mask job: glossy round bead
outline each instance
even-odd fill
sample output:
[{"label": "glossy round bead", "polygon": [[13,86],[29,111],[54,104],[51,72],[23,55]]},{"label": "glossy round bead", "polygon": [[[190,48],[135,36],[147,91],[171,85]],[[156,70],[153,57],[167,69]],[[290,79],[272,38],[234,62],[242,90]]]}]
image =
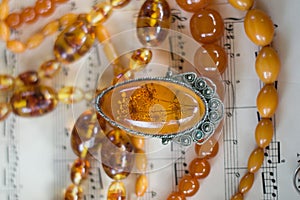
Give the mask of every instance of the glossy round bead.
[{"label": "glossy round bead", "polygon": [[264,150],[261,148],[256,148],[251,154],[248,160],[248,171],[252,173],[256,173],[260,168],[263,163],[264,159]]},{"label": "glossy round bead", "polygon": [[43,42],[44,38],[44,34],[42,33],[37,33],[33,35],[27,40],[26,46],[28,49],[32,49],[37,47]]},{"label": "glossy round bead", "polygon": [[52,0],[37,0],[35,4],[35,11],[38,15],[47,16],[53,13],[55,9],[55,5],[52,2]]},{"label": "glossy round bead", "polygon": [[184,10],[190,12],[195,12],[207,6],[209,2],[208,0],[176,0],[176,2],[178,5],[179,6]]},{"label": "glossy round bead", "polygon": [[42,32],[43,35],[47,36],[51,35],[55,33],[59,30],[59,21],[57,20],[53,20],[55,21],[52,21],[47,24],[43,27],[41,32]]},{"label": "glossy round bead", "polygon": [[220,39],[224,32],[224,24],[223,20],[221,16],[216,10],[210,9],[201,9],[193,15],[190,21],[190,30],[192,35],[194,39],[200,43],[212,43]]},{"label": "glossy round bead", "polygon": [[0,21],[2,21],[6,19],[9,14],[9,0],[2,0],[0,4],[0,11],[1,9],[0,16]]},{"label": "glossy round bead", "polygon": [[100,43],[101,42],[102,42],[109,39],[110,37],[110,35],[108,31],[104,25],[100,24],[101,25],[97,25],[95,28],[95,33],[96,37]]},{"label": "glossy round bead", "polygon": [[147,169],[148,160],[147,157],[146,153],[143,150],[139,149],[137,150],[135,150],[135,163],[136,167],[139,171],[140,172],[145,173]]},{"label": "glossy round bead", "polygon": [[130,70],[134,70],[138,71],[142,69],[151,61],[152,57],[152,51],[150,49],[146,48],[142,48],[135,50],[132,54],[132,55],[130,59],[129,68]]},{"label": "glossy round bead", "polygon": [[238,193],[234,195],[230,200],[244,200],[243,195],[244,194]]},{"label": "glossy round bead", "polygon": [[37,15],[34,8],[32,7],[28,7],[26,8],[21,12],[20,17],[22,22],[27,23],[31,23],[36,21],[37,19]]},{"label": "glossy round bead", "polygon": [[254,2],[254,0],[228,0],[229,3],[234,7],[239,10],[243,11],[248,10],[253,6]]},{"label": "glossy round bead", "polygon": [[23,83],[21,84],[28,85],[37,85],[39,83],[39,79],[37,71],[31,70],[24,72],[18,75],[18,79]]},{"label": "glossy round bead", "polygon": [[19,13],[12,13],[10,14],[9,14],[5,20],[5,21],[8,26],[8,27],[12,28],[16,28],[21,25],[21,18]]},{"label": "glossy round bead", "polygon": [[271,142],[273,137],[274,131],[273,125],[271,120],[266,118],[262,118],[257,125],[255,132],[255,139],[258,146],[262,148],[266,148],[270,143]]},{"label": "glossy round bead", "polygon": [[0,39],[6,42],[7,41],[9,40],[10,36],[10,29],[7,24],[3,21],[0,21]]},{"label": "glossy round bead", "polygon": [[193,196],[198,191],[200,186],[197,179],[193,177],[190,175],[184,175],[180,180],[178,186],[178,191],[182,193],[187,197]]},{"label": "glossy round bead", "polygon": [[130,1],[131,0],[110,0],[110,4],[115,8],[121,8],[127,5]]},{"label": "glossy round bead", "polygon": [[77,15],[73,13],[69,13],[64,15],[59,19],[59,23],[62,28],[65,28],[70,25],[74,23],[77,19]]},{"label": "glossy round bead", "polygon": [[71,104],[80,102],[84,98],[84,94],[82,90],[80,88],[71,86],[64,86],[66,87],[62,87],[58,92],[58,98],[60,102],[67,104]]},{"label": "glossy round bead", "polygon": [[277,53],[273,48],[269,46],[264,46],[260,51],[256,59],[255,66],[256,72],[261,81],[262,81],[267,84],[268,84],[272,83],[276,81],[281,67],[281,63],[279,57]]},{"label": "glossy round bead", "polygon": [[247,193],[252,187],[254,180],[254,174],[249,172],[245,174],[242,178],[239,184],[239,192],[243,194]]},{"label": "glossy round bead", "polygon": [[16,53],[21,53],[25,51],[26,49],[25,43],[24,45],[21,41],[15,40],[8,40],[6,44],[7,48],[8,49],[13,52]]},{"label": "glossy round bead", "polygon": [[12,110],[11,107],[10,103],[0,103],[0,122],[3,121],[8,117]]},{"label": "glossy round bead", "polygon": [[135,192],[136,196],[141,197],[144,195],[147,190],[148,186],[148,180],[145,174],[140,175],[138,178],[137,177],[135,188]]},{"label": "glossy round bead", "polygon": [[0,90],[1,92],[6,91],[12,90],[13,89],[15,84],[15,80],[14,77],[13,77],[9,75],[4,74],[0,74]]},{"label": "glossy round bead", "polygon": [[209,162],[206,159],[196,158],[189,164],[189,172],[192,176],[198,178],[196,179],[201,179],[207,177],[209,174],[210,170],[210,166]]},{"label": "glossy round bead", "polygon": [[217,141],[213,138],[209,138],[205,143],[201,145],[196,143],[195,146],[195,153],[196,153],[198,157],[202,158],[206,158],[207,159],[215,157],[217,154],[219,149],[219,145]]},{"label": "glossy round bead", "polygon": [[273,23],[271,19],[267,14],[260,10],[256,9],[253,9],[248,11],[245,17],[244,21],[244,25],[245,31],[248,37],[254,44],[262,46],[265,46],[271,43],[273,39],[274,33],[274,27]]},{"label": "glossy round bead", "polygon": [[181,193],[179,192],[172,192],[167,198],[167,200],[186,200],[185,196]]},{"label": "glossy round bead", "polygon": [[59,72],[61,68],[61,63],[55,60],[50,60],[45,62],[39,67],[38,72],[40,78],[52,78],[59,73]]},{"label": "glossy round bead", "polygon": [[145,145],[145,138],[141,136],[137,136],[131,135],[130,138],[131,142],[135,149],[143,149]]},{"label": "glossy round bead", "polygon": [[126,198],[126,191],[124,183],[120,181],[113,181],[110,185],[108,189],[107,198],[107,200],[125,200]]},{"label": "glossy round bead", "polygon": [[72,182],[76,185],[80,185],[84,179],[85,180],[88,176],[88,173],[91,166],[88,160],[80,159],[80,158],[75,160],[71,168],[71,174],[70,174]]},{"label": "glossy round bead", "polygon": [[66,189],[64,197],[64,200],[83,200],[83,191],[81,187],[79,186],[73,185],[73,184],[71,185]]},{"label": "glossy round bead", "polygon": [[257,108],[261,117],[264,118],[271,118],[274,114],[276,111],[278,104],[278,94],[276,89],[273,84],[267,84],[261,89],[257,97],[256,104],[257,104]]}]

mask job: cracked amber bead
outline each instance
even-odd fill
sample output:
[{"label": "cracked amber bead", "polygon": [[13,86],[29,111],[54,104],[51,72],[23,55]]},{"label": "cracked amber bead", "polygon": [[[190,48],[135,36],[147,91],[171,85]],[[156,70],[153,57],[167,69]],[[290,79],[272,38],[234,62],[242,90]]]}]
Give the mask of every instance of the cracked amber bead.
[{"label": "cracked amber bead", "polygon": [[119,181],[115,181],[111,183],[108,189],[107,198],[107,200],[126,200],[126,191],[124,183]]}]

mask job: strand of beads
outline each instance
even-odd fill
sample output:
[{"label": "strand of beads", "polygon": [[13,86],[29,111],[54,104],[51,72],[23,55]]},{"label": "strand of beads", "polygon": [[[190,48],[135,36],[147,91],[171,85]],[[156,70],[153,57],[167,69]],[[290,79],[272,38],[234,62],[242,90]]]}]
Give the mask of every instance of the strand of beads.
[{"label": "strand of beads", "polygon": [[236,8],[243,11],[247,11],[244,21],[244,29],[249,39],[255,44],[262,47],[256,59],[255,66],[256,72],[260,80],[265,84],[259,92],[256,100],[257,108],[261,118],[256,127],[255,134],[255,138],[257,146],[250,155],[248,161],[248,171],[241,179],[238,188],[238,192],[230,199],[235,200],[242,200],[247,192],[251,189],[254,181],[255,173],[259,170],[263,163],[264,159],[264,150],[270,143],[273,137],[274,131],[273,125],[271,119],[275,112],[278,104],[278,94],[276,88],[274,87],[274,83],[277,79],[281,67],[280,60],[277,53],[270,45],[273,40],[274,32],[274,26],[272,21],[266,13],[258,9],[252,8],[255,0],[229,0],[229,3]]}]

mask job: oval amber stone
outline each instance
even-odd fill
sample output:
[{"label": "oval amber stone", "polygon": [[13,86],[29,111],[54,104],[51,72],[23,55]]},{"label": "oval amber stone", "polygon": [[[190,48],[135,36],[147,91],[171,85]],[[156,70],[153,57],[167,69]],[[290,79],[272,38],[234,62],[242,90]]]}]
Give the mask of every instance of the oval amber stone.
[{"label": "oval amber stone", "polygon": [[0,74],[0,91],[8,91],[14,88],[15,82],[15,81],[14,77],[13,77],[9,75],[4,74]]},{"label": "oval amber stone", "polygon": [[84,95],[83,91],[79,88],[71,86],[64,86],[66,87],[62,87],[58,92],[58,98],[60,102],[67,104],[77,103],[84,99]]},{"label": "oval amber stone", "polygon": [[197,179],[196,178],[191,176],[192,175],[184,175],[180,180],[178,186],[178,188],[179,192],[183,193],[185,196],[189,197],[194,195],[198,191],[200,186]]},{"label": "oval amber stone", "polygon": [[186,200],[185,196],[181,193],[179,192],[172,192],[167,198],[167,200]]},{"label": "oval amber stone", "polygon": [[83,56],[89,51],[92,46],[94,42],[95,35],[94,30],[94,28],[90,25],[81,20],[78,20],[73,24],[67,27],[58,37],[55,43],[54,48],[54,54],[57,60],[64,63],[69,63],[73,62],[77,60]]},{"label": "oval amber stone", "polygon": [[131,70],[135,70],[137,71],[142,69],[151,61],[152,57],[152,51],[150,49],[146,48],[142,48],[135,50],[132,54],[131,59],[130,57],[129,69]]},{"label": "oval amber stone", "polygon": [[55,91],[55,90],[50,87],[41,85],[36,85],[38,86],[23,86],[17,89],[14,93],[10,100],[13,112],[17,115],[24,117],[27,117],[40,116],[44,114],[48,113],[55,109],[58,101],[57,100],[57,95]]},{"label": "oval amber stone", "polygon": [[125,200],[126,198],[126,191],[124,183],[120,181],[115,181],[111,183],[108,189],[107,198],[107,200]]},{"label": "oval amber stone", "polygon": [[42,29],[42,31],[41,31],[44,36],[52,35],[52,34],[56,33],[59,29],[59,21],[57,20],[53,20],[55,21],[52,21],[45,25]]},{"label": "oval amber stone", "polygon": [[245,174],[241,180],[239,184],[239,192],[243,194],[244,194],[250,190],[253,184],[254,180],[254,174],[249,172]]},{"label": "oval amber stone", "polygon": [[208,176],[210,171],[210,166],[209,162],[206,159],[196,158],[190,163],[189,168],[189,172],[190,174],[198,179],[200,179],[204,178]]},{"label": "oval amber stone", "polygon": [[134,154],[133,147],[131,143],[129,138],[125,132],[119,129],[115,129],[106,134],[107,140],[103,142],[101,150],[101,160],[103,168],[106,174],[111,178],[116,180],[120,180],[126,178],[130,174],[133,167],[134,161]]},{"label": "oval amber stone", "polygon": [[131,0],[110,0],[110,4],[115,8],[121,8],[127,5],[130,1]]},{"label": "oval amber stone", "polygon": [[45,37],[43,33],[37,33],[33,35],[32,35],[27,41],[26,45],[28,49],[32,49],[38,47],[43,41]]},{"label": "oval amber stone", "polygon": [[145,2],[140,9],[138,16],[137,23],[137,34],[138,38],[142,44],[152,46],[156,46],[163,42],[167,36],[168,31],[166,30],[170,28],[171,20],[171,12],[169,4],[164,0],[147,0]]},{"label": "oval amber stone", "polygon": [[35,11],[38,15],[47,16],[53,13],[55,9],[55,6],[52,0],[37,0],[35,4]]},{"label": "oval amber stone", "polygon": [[37,85],[39,83],[39,79],[37,71],[35,71],[29,70],[31,71],[27,71],[18,75],[18,80],[19,80],[23,83],[21,84],[28,85]]},{"label": "oval amber stone", "polygon": [[69,186],[66,190],[64,196],[64,200],[82,200],[83,198],[83,189],[79,186],[77,186],[73,184]]},{"label": "oval amber stone", "polygon": [[26,48],[25,44],[20,41],[16,40],[8,40],[6,44],[7,48],[8,49],[13,52],[16,53],[21,53],[25,51],[26,49]]},{"label": "oval amber stone", "polygon": [[256,148],[251,154],[248,160],[248,171],[252,173],[254,173],[258,171],[263,163],[264,159],[264,150],[261,148]]},{"label": "oval amber stone", "polygon": [[10,103],[0,103],[0,122],[3,121],[8,117],[12,110],[11,107]]},{"label": "oval amber stone", "polygon": [[131,142],[133,145],[135,149],[143,149],[145,145],[145,138],[141,136],[136,136],[132,135],[130,136]]},{"label": "oval amber stone", "polygon": [[84,179],[85,180],[88,176],[88,173],[90,168],[90,164],[88,160],[84,160],[79,158],[75,160],[71,168],[71,178],[72,182],[76,185],[80,185]]},{"label": "oval amber stone", "polygon": [[273,48],[269,46],[264,46],[260,51],[256,59],[255,66],[257,75],[264,83],[268,84],[272,83],[276,81],[281,67],[281,63],[279,57],[277,53]]},{"label": "oval amber stone", "polygon": [[148,187],[148,180],[146,176],[146,175],[143,174],[139,176],[136,181],[135,192],[136,196],[141,197],[144,195]]},{"label": "oval amber stone", "polygon": [[212,43],[220,39],[224,32],[224,24],[223,20],[221,16],[216,10],[210,9],[201,9],[193,15],[190,21],[190,30],[192,35],[194,39],[200,43]]},{"label": "oval amber stone", "polygon": [[276,89],[273,84],[267,84],[261,89],[257,97],[256,104],[257,104],[257,108],[261,117],[264,118],[271,118],[274,114],[276,111],[278,104],[278,94]]},{"label": "oval amber stone", "polygon": [[58,74],[61,68],[61,63],[55,60],[50,60],[45,62],[39,67],[38,72],[39,77],[44,78],[52,78],[57,74]]},{"label": "oval amber stone", "polygon": [[65,28],[70,25],[74,23],[77,19],[77,15],[73,13],[69,13],[64,15],[59,19],[59,23],[62,28]]},{"label": "oval amber stone", "polygon": [[95,5],[88,15],[88,19],[91,25],[96,26],[103,23],[105,21],[106,21],[111,14],[112,12],[112,5],[106,2],[102,2],[96,5]]},{"label": "oval amber stone", "polygon": [[178,5],[179,6],[184,10],[190,12],[195,12],[207,6],[209,2],[208,0],[176,0],[176,1]]},{"label": "oval amber stone", "polygon": [[6,18],[5,21],[8,26],[9,27],[14,29],[21,25],[21,18],[19,13],[13,13],[9,14]]},{"label": "oval amber stone", "polygon": [[267,147],[270,143],[272,139],[274,131],[273,125],[271,120],[266,118],[264,118],[260,120],[256,128],[255,132],[255,136],[256,142],[259,147],[263,148]]},{"label": "oval amber stone", "polygon": [[231,199],[232,200],[244,200],[243,195],[244,194],[238,193],[234,195]]},{"label": "oval amber stone", "polygon": [[9,40],[10,36],[10,30],[9,28],[4,21],[0,21],[0,39],[6,42],[7,41]]},{"label": "oval amber stone", "polygon": [[145,173],[147,169],[147,166],[148,162],[146,153],[143,150],[139,149],[135,151],[136,155],[135,153],[135,161],[136,167],[140,172]]},{"label": "oval amber stone", "polygon": [[22,22],[27,23],[31,23],[37,20],[37,15],[34,8],[32,7],[28,7],[26,8],[21,12],[20,17]]},{"label": "oval amber stone", "polygon": [[228,0],[229,3],[234,7],[239,10],[246,11],[244,10],[249,10],[253,5],[254,4],[254,0]]},{"label": "oval amber stone", "polygon": [[[115,122],[121,127],[132,133],[137,134],[141,133],[149,135],[173,135],[191,129],[204,118],[206,107],[203,99],[192,90],[170,79],[169,81],[160,80],[150,78],[152,79],[136,79],[135,81],[127,82],[115,85],[105,90],[101,94],[98,99],[98,105],[99,111],[107,120]],[[112,102],[117,102],[113,104]]]},{"label": "oval amber stone", "polygon": [[219,149],[219,145],[217,141],[213,138],[209,138],[205,143],[201,145],[197,143],[195,145],[195,152],[200,158],[204,158],[208,159],[213,157],[217,155]]},{"label": "oval amber stone", "polygon": [[262,46],[265,46],[271,43],[273,39],[274,33],[274,26],[272,21],[271,18],[262,11],[257,9],[253,9],[248,11],[245,17],[244,24],[244,28],[246,33],[248,37],[254,44]]},{"label": "oval amber stone", "polygon": [[0,4],[0,11],[1,9],[0,16],[0,21],[1,21],[5,20],[9,13],[9,0],[2,0]]}]

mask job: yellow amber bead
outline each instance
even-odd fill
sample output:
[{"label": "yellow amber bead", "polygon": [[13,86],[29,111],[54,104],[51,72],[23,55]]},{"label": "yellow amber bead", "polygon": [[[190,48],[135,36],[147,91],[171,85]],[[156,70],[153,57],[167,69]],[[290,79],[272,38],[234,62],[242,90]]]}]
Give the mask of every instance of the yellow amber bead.
[{"label": "yellow amber bead", "polygon": [[195,12],[207,6],[209,2],[208,0],[176,0],[176,2],[178,5],[179,6],[184,10],[190,12]]},{"label": "yellow amber bead", "polygon": [[253,9],[248,11],[245,17],[244,22],[244,28],[247,35],[250,40],[255,44],[261,46],[265,46],[271,43],[273,39],[274,33],[274,27],[273,23],[271,19],[267,14],[260,10],[256,9]]},{"label": "yellow amber bead", "polygon": [[24,117],[27,117],[40,116],[44,114],[48,113],[55,109],[57,105],[57,95],[55,91],[51,88],[47,86],[39,85],[35,86],[23,86],[18,88],[14,93],[10,100],[13,112],[17,115]]},{"label": "yellow amber bead", "polygon": [[229,3],[234,7],[239,10],[243,11],[248,10],[253,6],[254,2],[254,0],[228,0]]},{"label": "yellow amber bead", "polygon": [[21,53],[25,51],[26,49],[25,43],[24,45],[21,41],[15,40],[8,40],[6,46],[7,44],[7,49],[8,49],[13,52],[16,53]]},{"label": "yellow amber bead", "polygon": [[244,200],[243,195],[244,194],[238,193],[234,195],[230,200]]},{"label": "yellow amber bead", "polygon": [[101,42],[102,42],[110,38],[110,35],[108,31],[104,25],[100,24],[101,25],[97,25],[95,28],[95,33],[96,37],[100,43]]},{"label": "yellow amber bead", "polygon": [[83,189],[79,186],[73,185],[73,184],[69,186],[66,190],[64,196],[64,200],[83,200]]},{"label": "yellow amber bead", "polygon": [[261,148],[256,148],[251,154],[248,160],[248,171],[252,173],[256,173],[260,168],[263,163],[264,159],[264,150]]},{"label": "yellow amber bead", "polygon": [[141,7],[138,15],[137,24],[137,35],[140,42],[144,45],[157,46],[164,41],[167,36],[168,30],[170,28],[171,20],[171,13],[169,4],[164,0],[147,0]]},{"label": "yellow amber bead", "polygon": [[267,84],[261,89],[257,97],[256,104],[257,104],[257,108],[261,117],[264,118],[271,118],[274,114],[276,111],[278,104],[278,94],[276,89],[273,84]]},{"label": "yellow amber bead", "polygon": [[277,53],[273,48],[269,46],[264,46],[260,51],[256,59],[255,66],[257,75],[264,83],[268,84],[272,83],[276,81],[281,67],[281,63],[279,57]]},{"label": "yellow amber bead", "polygon": [[4,21],[9,14],[9,1],[7,0],[2,0],[2,2],[0,4],[0,11],[1,9],[0,16],[0,21]]},{"label": "yellow amber bead", "polygon": [[135,153],[135,161],[136,167],[140,172],[145,173],[147,169],[147,166],[148,162],[146,153],[143,150],[139,149],[135,151],[136,155]]},{"label": "yellow amber bead", "polygon": [[77,19],[77,15],[73,13],[69,13],[67,14],[66,14],[59,19],[59,23],[60,27],[65,28],[70,25],[74,23]]},{"label": "yellow amber bead", "polygon": [[254,174],[249,172],[245,174],[242,178],[239,184],[239,192],[242,194],[244,194],[248,192],[251,188],[253,184],[254,180]]},{"label": "yellow amber bead", "polygon": [[77,103],[84,99],[84,95],[83,91],[79,88],[71,86],[64,86],[66,87],[62,87],[58,92],[58,98],[60,102],[67,104]]},{"label": "yellow amber bead", "polygon": [[185,196],[183,196],[185,195],[179,192],[172,192],[167,198],[167,200],[186,200]]},{"label": "yellow amber bead", "polygon": [[133,145],[135,149],[143,149],[145,145],[145,138],[141,136],[136,136],[132,135],[131,137],[130,135],[131,142]]},{"label": "yellow amber bead", "polygon": [[25,72],[24,72],[18,75],[18,79],[21,83],[23,85],[37,85],[39,83],[39,79],[37,71],[30,70]]},{"label": "yellow amber bead", "polygon": [[274,131],[273,125],[271,120],[266,118],[264,118],[260,120],[256,128],[255,133],[255,137],[257,145],[262,148],[266,148],[270,143],[271,142],[273,137]]},{"label": "yellow amber bead", "polygon": [[27,44],[26,45],[28,49],[32,49],[37,47],[41,44],[44,39],[44,34],[42,33],[37,33],[33,35],[27,40]]},{"label": "yellow amber bead", "polygon": [[85,180],[88,176],[88,173],[91,166],[88,160],[78,158],[78,159],[75,160],[71,168],[71,178],[72,182],[76,185],[80,185],[84,179]]},{"label": "yellow amber bead", "polygon": [[131,0],[110,0],[110,4],[114,7],[112,8],[121,8],[127,5],[130,1]]},{"label": "yellow amber bead", "polygon": [[110,15],[111,15],[112,11],[112,5],[109,5],[111,4],[105,2],[101,2],[93,7],[93,8],[90,12],[88,16],[89,18],[90,23],[94,26],[96,26],[102,23],[106,20],[107,20]]},{"label": "yellow amber bead", "polygon": [[8,117],[12,110],[11,107],[10,103],[0,103],[0,122],[3,121]]},{"label": "yellow amber bead", "polygon": [[126,200],[126,191],[124,183],[119,181],[115,181],[111,183],[108,189],[107,198],[107,200]]},{"label": "yellow amber bead", "polygon": [[40,78],[52,78],[57,74],[58,74],[61,68],[61,63],[55,60],[50,60],[45,62],[39,67],[38,72],[38,74]]},{"label": "yellow amber bead", "polygon": [[0,21],[0,39],[6,42],[7,41],[9,40],[10,36],[10,29],[6,24],[4,21]]},{"label": "yellow amber bead", "polygon": [[59,21],[57,20],[53,20],[55,21],[50,22],[43,27],[41,32],[43,32],[41,33],[45,36],[48,36],[53,34],[57,32],[59,29]]},{"label": "yellow amber bead", "polygon": [[15,84],[15,80],[14,77],[13,77],[9,75],[4,74],[0,74],[0,91],[8,91],[13,89]]},{"label": "yellow amber bead", "polygon": [[190,197],[197,193],[200,187],[200,184],[199,184],[197,179],[196,178],[191,176],[192,175],[184,175],[180,180],[178,186],[178,190],[187,197]]},{"label": "yellow amber bead", "polygon": [[144,195],[148,187],[148,180],[146,176],[146,175],[143,174],[141,175],[137,178],[135,188],[135,192],[136,196],[141,197]]},{"label": "yellow amber bead", "polygon": [[146,64],[147,65],[151,60],[152,58],[152,51],[149,49],[145,48],[141,48],[136,50],[132,53],[131,59],[130,57],[129,69],[132,70],[140,70],[144,68]]}]

